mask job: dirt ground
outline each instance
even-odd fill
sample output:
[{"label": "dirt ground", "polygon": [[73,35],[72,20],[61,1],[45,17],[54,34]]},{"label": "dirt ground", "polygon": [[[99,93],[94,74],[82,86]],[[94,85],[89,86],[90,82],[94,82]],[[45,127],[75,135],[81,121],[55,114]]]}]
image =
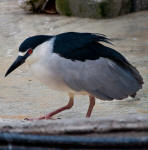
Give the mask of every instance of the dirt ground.
[{"label": "dirt ground", "polygon": [[[36,79],[34,78],[29,70],[28,65],[24,65],[18,69],[6,78],[4,76],[5,72],[17,56],[18,49],[19,45],[26,37],[38,34],[56,34],[68,31],[88,32],[101,33],[106,35],[113,40],[115,46],[114,48],[119,51],[128,58],[128,59],[133,65],[137,67],[144,79],[144,84],[143,89],[139,91],[135,99],[129,98],[122,101],[117,101],[105,102],[97,99],[95,107],[91,118],[103,118],[112,116],[122,118],[122,116],[130,116],[148,114],[148,11],[144,11],[127,15],[112,19],[99,20],[78,18],[72,17],[71,18],[57,15],[33,14],[28,14],[17,6],[17,0],[0,0],[0,119],[23,119],[26,117],[33,117],[43,115],[61,106],[65,105],[68,101],[67,93],[64,93],[50,90]],[[88,96],[75,96],[75,104],[73,108],[58,115],[57,117],[64,118],[84,118],[86,112],[88,107]]]}]

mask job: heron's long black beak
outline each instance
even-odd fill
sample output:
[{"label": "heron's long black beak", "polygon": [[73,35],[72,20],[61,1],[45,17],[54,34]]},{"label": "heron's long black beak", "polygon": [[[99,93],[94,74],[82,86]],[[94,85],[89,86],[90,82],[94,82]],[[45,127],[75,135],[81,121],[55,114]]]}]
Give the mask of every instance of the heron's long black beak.
[{"label": "heron's long black beak", "polygon": [[10,66],[5,75],[5,77],[9,74],[14,70],[25,62],[25,60],[24,56],[18,56],[14,63]]}]

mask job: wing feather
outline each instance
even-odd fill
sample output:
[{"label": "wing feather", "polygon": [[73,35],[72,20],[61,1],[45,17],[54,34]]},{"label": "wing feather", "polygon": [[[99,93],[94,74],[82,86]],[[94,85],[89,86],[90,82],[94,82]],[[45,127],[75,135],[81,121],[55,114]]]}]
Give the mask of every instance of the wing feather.
[{"label": "wing feather", "polygon": [[105,36],[101,34],[85,33],[67,32],[69,33],[58,34],[60,35],[55,36],[55,40],[53,50],[54,54],[56,53],[58,57],[57,62],[58,60],[58,67],[59,71],[60,77],[68,87],[75,91],[85,91],[95,96],[96,97],[104,100],[121,99],[125,98],[129,96],[134,96],[138,90],[142,88],[143,80],[138,71],[127,61],[125,57],[118,52],[111,48],[105,46],[97,42],[102,42],[110,43],[110,40]]},{"label": "wing feather", "polygon": [[96,42],[105,42],[111,44],[110,39],[109,39],[104,35],[100,34],[88,33],[82,33],[70,32],[66,32],[68,33],[63,33],[55,36],[55,39],[53,48],[53,52],[56,53],[65,58],[76,60],[80,60],[83,61],[87,58],[88,59],[95,59],[99,57],[98,55],[94,55],[94,52],[91,51],[91,49],[82,49],[90,44]]},{"label": "wing feather", "polygon": [[64,62],[61,68],[63,71],[61,72],[61,76],[65,83],[66,84],[72,89],[79,92],[81,91],[85,91],[91,94],[100,99],[104,100],[121,99],[125,98],[134,94],[141,88],[141,84],[138,83],[138,82],[133,76],[130,72],[126,71],[118,65],[113,61],[102,57],[97,60],[88,60],[84,62],[76,61],[71,61],[67,59],[65,64]]}]

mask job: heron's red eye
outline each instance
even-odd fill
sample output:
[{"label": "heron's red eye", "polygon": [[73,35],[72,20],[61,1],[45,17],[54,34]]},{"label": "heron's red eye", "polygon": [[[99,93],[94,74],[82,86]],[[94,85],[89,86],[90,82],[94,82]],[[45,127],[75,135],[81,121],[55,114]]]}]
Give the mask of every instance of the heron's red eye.
[{"label": "heron's red eye", "polygon": [[31,55],[33,51],[31,48],[28,50],[29,55],[30,54]]}]

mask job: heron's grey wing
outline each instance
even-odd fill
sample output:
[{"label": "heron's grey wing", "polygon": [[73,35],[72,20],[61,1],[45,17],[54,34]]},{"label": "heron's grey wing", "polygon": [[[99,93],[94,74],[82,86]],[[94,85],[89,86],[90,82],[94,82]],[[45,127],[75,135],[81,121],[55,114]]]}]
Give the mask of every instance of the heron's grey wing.
[{"label": "heron's grey wing", "polygon": [[72,89],[76,91],[86,91],[94,96],[103,100],[122,99],[135,94],[138,90],[142,87],[138,80],[132,75],[132,73],[126,70],[119,65],[113,61],[109,59],[101,57],[99,59],[95,60],[88,60],[84,62],[77,61],[65,60],[69,63],[64,63],[63,68],[63,72],[61,72],[61,75],[65,83]]}]

